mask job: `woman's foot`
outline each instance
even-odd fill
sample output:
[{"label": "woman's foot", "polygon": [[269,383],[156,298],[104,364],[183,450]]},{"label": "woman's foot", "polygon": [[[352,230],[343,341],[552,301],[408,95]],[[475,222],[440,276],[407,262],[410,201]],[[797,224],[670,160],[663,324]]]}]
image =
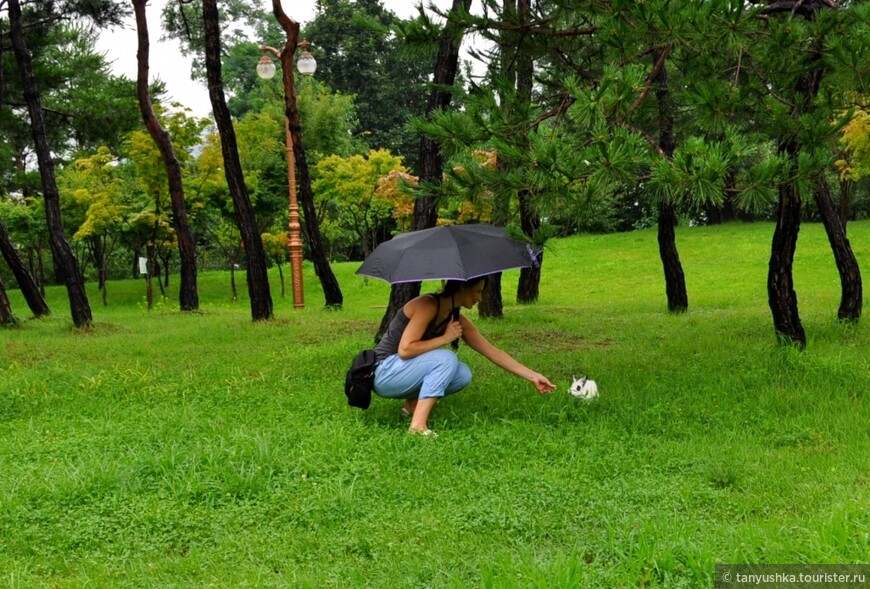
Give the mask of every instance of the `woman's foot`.
[{"label": "woman's foot", "polygon": [[413,435],[418,435],[426,437],[431,437],[435,438],[439,435],[433,430],[429,429],[425,429],[409,428],[408,432]]},{"label": "woman's foot", "polygon": [[417,401],[416,399],[410,399],[405,401],[404,405],[402,406],[401,411],[402,415],[406,417],[411,417],[414,412],[416,407]]},{"label": "woman's foot", "polygon": [[410,425],[410,430],[421,432],[429,431],[428,420],[429,415],[432,409],[438,400],[438,397],[430,397],[416,400],[413,414]]}]

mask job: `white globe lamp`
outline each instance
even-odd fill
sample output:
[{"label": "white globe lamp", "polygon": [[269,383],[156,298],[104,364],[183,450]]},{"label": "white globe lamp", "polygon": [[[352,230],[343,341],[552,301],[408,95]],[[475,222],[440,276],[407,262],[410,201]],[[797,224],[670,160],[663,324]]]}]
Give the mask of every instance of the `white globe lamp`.
[{"label": "white globe lamp", "polygon": [[275,76],[276,70],[276,66],[267,55],[263,55],[256,66],[256,70],[259,77],[266,80],[271,79]]}]

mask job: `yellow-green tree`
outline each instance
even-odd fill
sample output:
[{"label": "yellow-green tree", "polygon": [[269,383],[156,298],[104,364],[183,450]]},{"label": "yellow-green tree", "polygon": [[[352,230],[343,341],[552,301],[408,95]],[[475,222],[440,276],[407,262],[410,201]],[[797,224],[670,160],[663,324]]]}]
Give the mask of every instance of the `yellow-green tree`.
[{"label": "yellow-green tree", "polygon": [[411,230],[414,211],[414,200],[406,187],[419,185],[419,178],[399,169],[395,169],[385,176],[379,178],[376,194],[389,202],[392,206],[392,216],[397,224],[397,232],[406,232]]},{"label": "yellow-green tree", "polygon": [[857,109],[842,131],[839,142],[843,157],[836,162],[839,174],[841,193],[841,202],[840,209],[841,221],[845,230],[848,215],[851,185],[870,175],[870,113],[863,109]]},{"label": "yellow-green tree", "polygon": [[118,241],[130,207],[124,201],[125,194],[124,183],[119,177],[117,166],[117,157],[105,146],[101,146],[93,155],[76,159],[73,165],[64,169],[59,176],[59,185],[62,190],[67,213],[78,220],[77,229],[72,237],[74,241],[84,244],[97,272],[98,282],[103,304],[107,305],[107,260]]},{"label": "yellow-green tree", "polygon": [[[282,120],[269,111],[250,113],[243,119],[234,122],[239,157],[250,198],[260,230],[269,229],[287,208],[287,189],[285,144],[280,133],[283,124]],[[233,205],[224,173],[220,136],[216,133],[211,133],[206,137],[203,149],[198,158],[196,190],[205,198],[220,207],[221,211],[230,218],[234,213]]]},{"label": "yellow-green tree", "polygon": [[[163,293],[169,277],[169,262],[176,247],[177,239],[171,217],[172,211],[166,168],[159,149],[148,132],[143,130],[132,132],[125,143],[124,154],[129,161],[135,164],[135,175],[140,191],[145,197],[135,218],[139,224],[148,223],[151,229],[146,242],[146,248],[149,261],[149,293],[151,277],[158,267],[158,257],[162,264],[164,279],[158,283]],[[189,150],[200,143],[200,136],[208,121],[190,116],[189,110],[175,103],[170,110],[155,106],[154,110],[162,126],[171,136],[177,159],[182,170],[190,170],[193,160]],[[187,212],[193,220],[199,207],[193,202]],[[149,307],[151,303],[149,294]]]},{"label": "yellow-green tree", "polygon": [[330,220],[343,229],[356,235],[365,257],[374,247],[378,228],[391,218],[394,206],[388,197],[378,190],[380,180],[395,171],[406,173],[400,157],[392,155],[388,150],[370,150],[366,156],[354,155],[349,157],[331,156],[325,158],[317,164],[317,180],[312,184],[318,206],[324,217],[321,221]]},{"label": "yellow-green tree", "polygon": [[848,124],[843,128],[840,143],[846,155],[846,159],[838,161],[842,178],[856,182],[870,174],[870,112],[862,109],[856,111]]},{"label": "yellow-green tree", "polygon": [[288,259],[289,245],[289,237],[287,233],[283,233],[275,234],[266,232],[261,235],[265,253],[269,257],[274,261],[278,269],[281,286],[281,297],[284,297],[286,291],[282,263]]}]

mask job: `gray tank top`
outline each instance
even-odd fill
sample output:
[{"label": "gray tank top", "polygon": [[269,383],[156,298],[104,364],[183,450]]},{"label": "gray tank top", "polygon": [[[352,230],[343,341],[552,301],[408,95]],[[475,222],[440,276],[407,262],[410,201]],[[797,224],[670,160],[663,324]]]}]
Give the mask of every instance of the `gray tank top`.
[{"label": "gray tank top", "polygon": [[[390,356],[397,353],[399,344],[403,333],[411,319],[405,314],[403,306],[396,314],[392,320],[386,332],[375,348],[376,361],[381,362]],[[425,341],[443,335],[447,325],[452,318],[450,315],[438,325],[434,324],[440,311],[440,298],[433,294],[423,295],[425,296],[432,297],[439,306],[434,319],[428,324],[421,340]]]}]

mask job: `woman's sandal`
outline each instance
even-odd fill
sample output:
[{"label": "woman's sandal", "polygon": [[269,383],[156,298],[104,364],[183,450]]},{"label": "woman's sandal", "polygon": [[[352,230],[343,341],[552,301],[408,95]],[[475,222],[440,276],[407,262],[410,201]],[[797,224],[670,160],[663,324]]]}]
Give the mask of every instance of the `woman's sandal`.
[{"label": "woman's sandal", "polygon": [[416,429],[409,429],[408,432],[413,435],[420,435],[418,436],[437,438],[438,434],[434,430],[428,429],[424,430]]},{"label": "woman's sandal", "polygon": [[413,415],[413,411],[410,410],[403,406],[401,409],[401,414],[406,417],[410,417]]}]

